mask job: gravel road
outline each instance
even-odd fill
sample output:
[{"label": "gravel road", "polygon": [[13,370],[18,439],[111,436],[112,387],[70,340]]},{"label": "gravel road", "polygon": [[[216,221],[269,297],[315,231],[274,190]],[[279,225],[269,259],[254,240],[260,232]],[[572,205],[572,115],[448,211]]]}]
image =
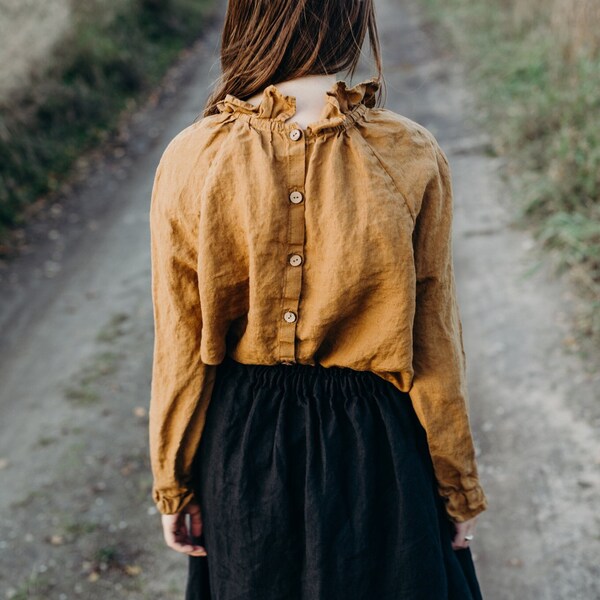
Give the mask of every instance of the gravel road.
[{"label": "gravel road", "polygon": [[[149,255],[148,212],[153,173],[166,143],[200,113],[208,88],[217,76],[218,24],[189,52],[110,148],[84,158],[88,174],[33,219],[22,256],[0,265],[0,598],[65,599],[181,599],[186,560],[163,546],[157,515],[151,501],[146,439],[152,341]],[[468,365],[472,421],[490,510],[482,515],[473,548],[485,597],[489,600],[599,600],[600,594],[600,516],[597,508],[600,488],[600,378],[591,358],[582,359],[569,328],[574,298],[566,285],[553,280],[528,235],[512,224],[513,208],[498,175],[499,159],[489,156],[487,139],[471,120],[476,105],[465,87],[463,70],[449,51],[440,48],[412,1],[378,0],[378,9],[388,87],[387,106],[425,125],[436,135],[452,166],[455,198],[454,254]],[[371,74],[363,69],[354,80]]]}]

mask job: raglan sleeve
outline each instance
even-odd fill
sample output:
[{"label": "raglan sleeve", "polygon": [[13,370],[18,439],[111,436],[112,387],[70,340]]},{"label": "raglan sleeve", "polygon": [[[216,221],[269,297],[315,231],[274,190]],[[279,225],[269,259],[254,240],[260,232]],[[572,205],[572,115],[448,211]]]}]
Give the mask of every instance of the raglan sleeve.
[{"label": "raglan sleeve", "polygon": [[202,316],[198,283],[197,254],[198,215],[193,200],[194,193],[183,155],[177,151],[177,145],[172,141],[163,154],[156,170],[152,190],[150,209],[151,288],[154,323],[154,341],[149,414],[149,448],[153,480],[152,497],[160,513],[169,515],[180,511],[193,497],[191,482],[191,468],[194,456],[199,444],[214,381],[216,366],[203,364],[200,351]]},{"label": "raglan sleeve", "polygon": [[453,195],[450,167],[446,156],[432,135],[431,141],[435,167],[425,189],[413,232],[413,244],[416,278],[416,303],[413,332],[413,382],[409,394],[418,417],[425,430],[440,494],[445,501],[446,510],[453,521],[464,521],[475,516],[487,508],[487,500],[479,480],[468,413],[468,396],[462,326],[456,294],[452,247]]}]

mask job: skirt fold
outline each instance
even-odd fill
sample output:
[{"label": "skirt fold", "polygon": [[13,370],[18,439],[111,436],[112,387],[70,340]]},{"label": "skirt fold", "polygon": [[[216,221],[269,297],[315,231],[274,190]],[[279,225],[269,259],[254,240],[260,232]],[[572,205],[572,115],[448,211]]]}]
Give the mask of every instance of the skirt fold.
[{"label": "skirt fold", "polygon": [[481,597],[470,550],[451,550],[452,526],[437,491],[424,432],[413,410],[409,396],[371,372],[358,372],[347,368],[300,365],[244,365],[227,357],[219,367],[200,445],[194,463],[193,480],[203,517],[203,541],[208,557],[189,557],[186,600],[477,600]]}]

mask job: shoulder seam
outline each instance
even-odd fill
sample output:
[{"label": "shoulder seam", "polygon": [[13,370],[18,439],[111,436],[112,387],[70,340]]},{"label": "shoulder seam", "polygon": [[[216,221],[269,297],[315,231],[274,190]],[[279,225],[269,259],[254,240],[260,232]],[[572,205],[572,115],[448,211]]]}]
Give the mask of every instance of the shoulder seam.
[{"label": "shoulder seam", "polygon": [[366,147],[372,155],[376,160],[380,166],[385,175],[401,198],[407,209],[411,217],[414,226],[416,220],[416,216],[414,212],[406,198],[404,194],[398,187],[396,183],[383,163],[383,162],[377,153],[368,141],[362,136],[360,137]]}]

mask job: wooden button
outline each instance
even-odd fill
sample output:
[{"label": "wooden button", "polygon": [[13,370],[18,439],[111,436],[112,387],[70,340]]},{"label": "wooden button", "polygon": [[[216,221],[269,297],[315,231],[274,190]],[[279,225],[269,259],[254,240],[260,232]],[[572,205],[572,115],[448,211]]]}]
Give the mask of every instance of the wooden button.
[{"label": "wooden button", "polygon": [[298,254],[291,254],[289,258],[289,264],[292,266],[298,266],[302,264],[302,256]]},{"label": "wooden button", "polygon": [[286,311],[283,316],[284,320],[289,323],[293,323],[297,320],[297,315],[292,311]]}]

